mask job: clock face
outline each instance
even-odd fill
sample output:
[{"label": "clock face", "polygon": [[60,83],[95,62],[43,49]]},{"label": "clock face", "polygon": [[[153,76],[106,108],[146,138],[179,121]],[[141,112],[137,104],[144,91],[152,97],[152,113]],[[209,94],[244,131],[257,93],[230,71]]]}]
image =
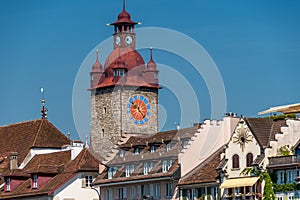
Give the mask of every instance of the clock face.
[{"label": "clock face", "polygon": [[132,121],[137,125],[143,125],[149,121],[150,113],[150,104],[148,100],[145,96],[141,95],[135,95],[131,97],[130,97],[127,104],[127,112],[129,116],[130,121]]},{"label": "clock face", "polygon": [[128,35],[125,37],[125,43],[128,45],[132,44],[133,40],[132,36]]},{"label": "clock face", "polygon": [[116,44],[119,45],[121,41],[121,40],[120,36],[116,36],[115,41]]}]

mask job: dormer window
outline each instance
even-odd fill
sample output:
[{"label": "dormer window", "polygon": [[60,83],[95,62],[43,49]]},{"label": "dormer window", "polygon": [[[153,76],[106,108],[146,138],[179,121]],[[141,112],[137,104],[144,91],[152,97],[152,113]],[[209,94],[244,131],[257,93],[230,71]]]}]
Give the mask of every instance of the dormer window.
[{"label": "dormer window", "polygon": [[134,154],[138,155],[139,153],[140,155],[140,150],[137,146],[135,149],[134,147]]},{"label": "dormer window", "polygon": [[32,187],[33,189],[37,189],[38,187],[38,178],[37,174],[34,174],[33,176],[33,180]]},{"label": "dormer window", "polygon": [[184,139],[182,142],[182,147],[185,148],[186,148],[189,142],[188,139]]},{"label": "dormer window", "polygon": [[172,145],[171,142],[167,144],[166,149],[168,151],[172,149]]},{"label": "dormer window", "polygon": [[11,180],[12,179],[8,178],[6,180],[6,190],[8,193],[11,189],[11,186],[10,188],[11,184]]},{"label": "dormer window", "polygon": [[121,157],[125,157],[125,150],[121,149],[119,153],[120,158]]},{"label": "dormer window", "polygon": [[108,179],[112,179],[115,174],[116,174],[117,170],[118,169],[114,167],[110,167],[108,170]]},{"label": "dormer window", "polygon": [[150,147],[150,152],[153,153],[156,151],[156,145],[155,147],[154,145]]},{"label": "dormer window", "polygon": [[114,77],[123,76],[125,75],[125,70],[123,69],[114,69]]},{"label": "dormer window", "polygon": [[91,187],[92,182],[93,180],[93,176],[89,175],[86,175],[85,178],[85,187]]}]

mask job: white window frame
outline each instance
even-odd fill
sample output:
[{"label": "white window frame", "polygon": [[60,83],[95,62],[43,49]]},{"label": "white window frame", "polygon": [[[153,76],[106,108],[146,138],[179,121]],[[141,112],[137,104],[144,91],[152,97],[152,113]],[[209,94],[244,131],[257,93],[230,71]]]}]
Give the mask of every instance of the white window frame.
[{"label": "white window frame", "polygon": [[125,150],[124,149],[120,149],[119,156],[121,157],[125,157]]},{"label": "white window frame", "polygon": [[125,167],[125,175],[126,177],[130,177],[131,171],[131,165],[127,164]]},{"label": "white window frame", "polygon": [[137,147],[134,148],[134,153],[135,155],[139,155],[140,153],[140,149]]},{"label": "white window frame", "polygon": [[167,142],[166,149],[168,151],[172,149],[172,145],[170,141],[168,144]]},{"label": "white window frame", "polygon": [[168,160],[168,164],[167,169],[168,170],[172,167],[173,163],[173,160]]},{"label": "white window frame", "polygon": [[150,145],[150,152],[152,153],[156,152],[156,146],[152,145],[151,147]]},{"label": "white window frame", "polygon": [[295,179],[294,172],[294,170],[287,170],[286,173],[287,177],[286,181],[287,179],[287,183],[293,183]]},{"label": "white window frame", "polygon": [[172,183],[171,182],[167,182],[166,185],[166,197],[167,199],[171,199],[173,195],[172,187]]},{"label": "white window frame", "polygon": [[144,175],[148,175],[148,164],[146,161],[144,164],[143,162],[143,167]]},{"label": "white window frame", "polygon": [[108,170],[108,179],[112,179],[115,174],[116,174],[117,170],[118,169],[114,167],[110,167]]},{"label": "white window frame", "polygon": [[168,171],[167,166],[168,161],[167,160],[163,160],[162,163],[162,172],[164,172],[164,173]]}]

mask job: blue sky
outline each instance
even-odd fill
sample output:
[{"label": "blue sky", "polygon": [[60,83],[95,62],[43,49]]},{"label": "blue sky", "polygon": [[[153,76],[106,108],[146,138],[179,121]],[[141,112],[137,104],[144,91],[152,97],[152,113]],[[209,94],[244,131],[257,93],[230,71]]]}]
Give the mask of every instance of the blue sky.
[{"label": "blue sky", "polygon": [[[160,27],[172,29],[188,35],[204,47],[216,64],[222,76],[226,90],[227,100],[227,111],[236,112],[240,115],[257,117],[257,112],[273,106],[299,102],[300,98],[298,78],[300,71],[300,1],[239,1],[235,0],[223,1],[202,1],[197,0],[183,1],[148,0],[139,1],[135,0],[127,0],[127,8],[134,20],[142,22],[142,27]],[[96,45],[112,35],[112,28],[104,24],[113,22],[122,8],[122,0],[109,1],[97,0],[82,1],[40,0],[13,1],[4,0],[0,2],[0,70],[1,99],[0,108],[0,124],[3,125],[40,118],[40,87],[44,86],[47,106],[49,110],[49,120],[65,133],[70,130],[73,138],[77,138],[72,115],[72,90],[76,74],[81,64],[85,58]],[[190,77],[198,97],[201,101],[201,119],[210,118],[210,101],[208,91],[201,77]],[[183,70],[182,73],[189,78],[191,73],[186,72],[185,68],[186,62],[169,53],[156,50],[154,59],[158,62]],[[170,116],[164,129],[174,128],[174,123],[177,119],[178,112],[176,102],[170,104],[168,98],[170,94],[166,90],[161,92],[160,99]],[[145,61],[149,59],[146,51],[144,51]]]}]

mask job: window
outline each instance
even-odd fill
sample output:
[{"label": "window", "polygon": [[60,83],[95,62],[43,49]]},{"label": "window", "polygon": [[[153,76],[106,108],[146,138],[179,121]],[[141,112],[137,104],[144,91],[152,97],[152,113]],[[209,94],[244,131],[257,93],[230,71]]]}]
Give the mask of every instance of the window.
[{"label": "window", "polygon": [[118,75],[118,70],[114,69],[114,77],[117,77]]},{"label": "window", "polygon": [[172,183],[166,183],[166,198],[172,198]]},{"label": "window", "polygon": [[119,153],[120,158],[121,157],[124,157],[125,155],[125,150],[121,149]]},{"label": "window", "polygon": [[154,145],[150,147],[150,152],[152,153],[156,151],[156,145],[155,147]]},{"label": "window", "polygon": [[182,143],[182,147],[185,148],[186,148],[189,142],[188,139],[184,139]]},{"label": "window", "polygon": [[288,200],[294,200],[294,193],[288,193]]},{"label": "window", "polygon": [[35,173],[35,175],[33,175],[33,183],[32,188],[37,188],[38,186],[38,177]]},{"label": "window", "polygon": [[8,178],[6,180],[6,191],[10,191],[11,190],[11,186],[10,188],[11,184],[11,180],[12,179]]},{"label": "window", "polygon": [[172,166],[173,162],[174,161],[170,160],[168,162],[167,170],[169,170]]},{"label": "window", "polygon": [[103,139],[104,135],[104,129],[102,129],[101,132],[101,136]]},{"label": "window", "polygon": [[295,179],[294,175],[294,171],[290,170],[289,169],[286,173],[287,177],[286,183],[293,183]]},{"label": "window", "polygon": [[130,165],[128,165],[130,164],[126,165],[125,169],[125,173],[126,177],[130,177],[130,175],[134,172],[135,168],[135,165],[134,164]]},{"label": "window", "polygon": [[232,168],[239,168],[239,157],[236,153],[234,156],[233,154],[232,161]]},{"label": "window", "polygon": [[283,197],[281,196],[277,196],[277,200],[283,200]]},{"label": "window", "polygon": [[152,170],[154,166],[153,162],[149,162],[151,163],[144,163],[143,170],[144,168],[144,175],[146,175]]},{"label": "window", "polygon": [[167,145],[166,150],[168,151],[172,149],[172,145],[170,141]]},{"label": "window", "polygon": [[93,180],[93,176],[89,175],[86,175],[85,178],[85,187],[91,187],[92,182]]},{"label": "window", "polygon": [[126,188],[124,187],[120,188],[118,190],[118,198],[121,199],[126,199],[127,198],[126,195]]},{"label": "window", "polygon": [[131,186],[130,189],[130,199],[132,200],[136,199],[136,187],[135,186]]},{"label": "window", "polygon": [[106,200],[113,200],[113,193],[112,189],[107,189],[106,192]]},{"label": "window", "polygon": [[106,114],[107,110],[106,107],[103,107],[103,114]]},{"label": "window", "polygon": [[167,160],[163,160],[162,165],[162,172],[167,172]]},{"label": "window", "polygon": [[108,169],[108,179],[112,179],[115,174],[116,174],[117,170],[117,168],[113,167],[112,167]]},{"label": "window", "polygon": [[253,154],[252,153],[248,153],[246,157],[246,167],[251,167],[251,166],[253,162]]},{"label": "window", "polygon": [[283,171],[278,171],[277,174],[277,184],[284,184],[285,183],[284,178],[285,180],[285,172]]},{"label": "window", "polygon": [[140,155],[140,150],[137,146],[135,149],[134,147],[134,154],[138,155],[139,153]]},{"label": "window", "polygon": [[158,183],[154,184],[150,184],[150,198],[153,199],[160,199],[160,184]]},{"label": "window", "polygon": [[120,69],[119,72],[119,76],[124,76],[124,69]]}]

